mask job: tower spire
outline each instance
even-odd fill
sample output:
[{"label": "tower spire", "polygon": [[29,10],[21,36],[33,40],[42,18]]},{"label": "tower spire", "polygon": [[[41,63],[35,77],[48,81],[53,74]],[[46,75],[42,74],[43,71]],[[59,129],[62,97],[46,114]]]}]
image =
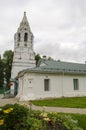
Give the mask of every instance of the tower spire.
[{"label": "tower spire", "polygon": [[24,16],[26,16],[26,11],[24,11]]},{"label": "tower spire", "polygon": [[21,28],[27,26],[27,27],[30,31],[29,23],[26,15],[26,13],[25,11],[21,22],[19,28]]},{"label": "tower spire", "polygon": [[22,23],[28,23],[27,16],[26,17],[26,12],[24,12],[24,17],[23,15]]}]

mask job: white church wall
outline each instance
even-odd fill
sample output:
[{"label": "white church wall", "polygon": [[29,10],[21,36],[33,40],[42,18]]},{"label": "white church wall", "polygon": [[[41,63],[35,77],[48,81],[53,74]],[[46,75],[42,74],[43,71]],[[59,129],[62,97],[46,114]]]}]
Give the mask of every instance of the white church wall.
[{"label": "white church wall", "polygon": [[[22,89],[23,93],[21,99],[22,100],[28,100],[39,99],[43,98],[60,97],[64,96],[65,97],[83,96],[86,96],[86,86],[85,88],[86,82],[86,77],[81,76],[65,75],[64,74],[64,78],[62,74],[46,74],[28,73],[26,74],[25,74],[23,78],[24,78],[24,80],[22,84],[23,90]],[[49,79],[50,83],[50,84],[49,88],[50,87],[49,91],[44,91],[44,79]],[[73,87],[73,79],[77,79],[75,78],[79,79],[79,90],[74,90]]]},{"label": "white church wall", "polygon": [[20,98],[20,101],[23,101],[35,99],[34,97],[33,88],[33,80],[34,82],[33,77],[30,76],[28,79],[27,74],[23,75],[25,76],[19,78],[19,87],[21,88],[21,92],[22,92],[20,95],[20,88],[18,91],[18,95],[15,97]]},{"label": "white church wall", "polygon": [[16,97],[16,98],[20,98],[23,92],[23,88],[22,90],[23,84],[22,85],[23,81],[23,77],[21,77],[17,80],[19,81],[18,88],[18,93]]},{"label": "white church wall", "polygon": [[[64,78],[64,88],[63,86],[64,90],[63,88],[64,93],[63,91],[65,97],[71,97],[82,96],[86,96],[86,86],[85,88],[86,84],[86,76],[80,75],[72,76],[74,75],[70,76],[72,75],[65,75]],[[79,83],[79,89],[78,90],[74,90],[73,78],[74,79],[78,79]]]}]

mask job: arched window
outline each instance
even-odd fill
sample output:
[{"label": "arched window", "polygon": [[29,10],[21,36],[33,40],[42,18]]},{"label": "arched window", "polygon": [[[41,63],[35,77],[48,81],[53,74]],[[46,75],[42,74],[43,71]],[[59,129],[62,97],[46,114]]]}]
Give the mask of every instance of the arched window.
[{"label": "arched window", "polygon": [[21,36],[19,32],[18,35],[18,42],[20,42]]},{"label": "arched window", "polygon": [[24,41],[27,42],[28,40],[28,33],[25,33],[24,36]]}]

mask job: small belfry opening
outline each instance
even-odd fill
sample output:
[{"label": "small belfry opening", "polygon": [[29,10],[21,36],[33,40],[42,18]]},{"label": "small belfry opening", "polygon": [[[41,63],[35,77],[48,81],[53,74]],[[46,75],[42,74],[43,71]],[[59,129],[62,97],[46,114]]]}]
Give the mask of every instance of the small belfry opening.
[{"label": "small belfry opening", "polygon": [[25,33],[24,36],[24,41],[27,42],[28,40],[28,33]]}]

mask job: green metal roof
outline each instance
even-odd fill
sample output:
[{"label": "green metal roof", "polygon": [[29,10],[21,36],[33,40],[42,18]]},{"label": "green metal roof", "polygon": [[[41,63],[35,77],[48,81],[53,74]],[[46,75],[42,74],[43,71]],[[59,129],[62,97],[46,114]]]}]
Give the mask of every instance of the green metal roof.
[{"label": "green metal roof", "polygon": [[29,69],[24,70],[24,72],[30,71],[29,72],[44,73],[59,73],[63,72],[66,73],[81,74],[86,74],[86,64],[82,64],[69,62],[56,61],[52,60],[40,60],[37,66],[37,67]]},{"label": "green metal roof", "polygon": [[[42,60],[39,66],[43,68],[49,68],[56,69],[60,69],[64,70],[62,69],[67,70],[72,70],[81,71],[79,70],[83,71],[86,71],[86,64],[73,63],[69,62],[53,61],[54,60],[50,61],[52,60],[48,61],[50,60],[44,60],[43,62]],[[42,66],[42,63],[46,64]]]}]

